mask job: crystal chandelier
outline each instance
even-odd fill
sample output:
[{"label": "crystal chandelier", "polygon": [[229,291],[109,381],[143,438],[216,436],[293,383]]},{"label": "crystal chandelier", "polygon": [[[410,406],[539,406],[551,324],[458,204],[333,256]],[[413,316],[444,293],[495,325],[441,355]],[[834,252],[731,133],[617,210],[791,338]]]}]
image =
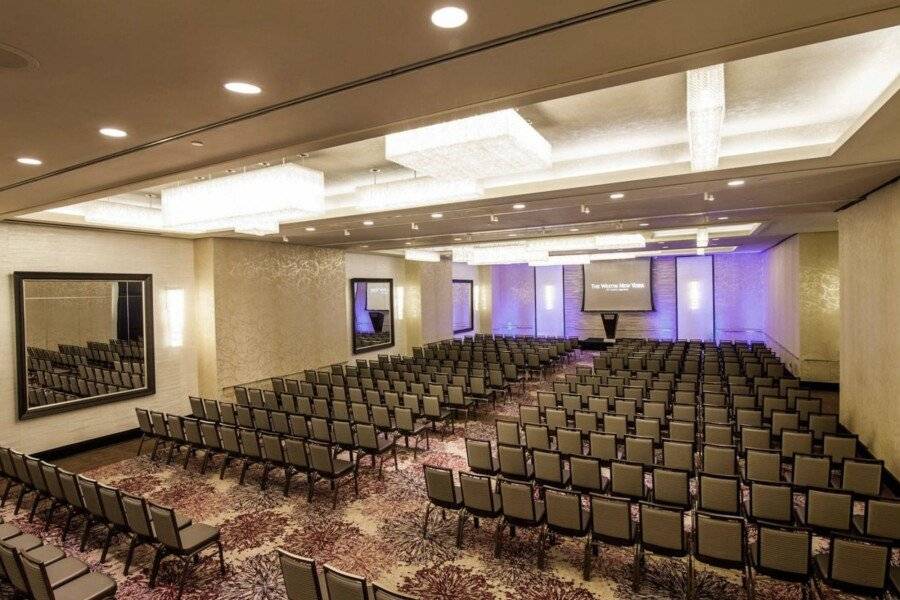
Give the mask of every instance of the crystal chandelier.
[{"label": "crystal chandelier", "polygon": [[413,249],[407,249],[405,252],[405,259],[410,261],[425,262],[439,262],[441,257],[439,253],[434,251],[419,250]]},{"label": "crystal chandelier", "polygon": [[375,211],[426,205],[438,202],[462,201],[477,198],[483,193],[482,187],[472,180],[441,180],[430,177],[422,177],[357,187],[357,207],[362,210]]},{"label": "crystal chandelier", "polygon": [[718,166],[722,127],[725,110],[724,63],[687,71],[687,115],[692,171],[698,171],[714,169]]},{"label": "crystal chandelier", "polygon": [[162,211],[151,206],[143,206],[129,202],[121,202],[111,198],[102,200],[96,200],[85,204],[84,220],[88,223],[148,229],[159,229],[163,227]]}]

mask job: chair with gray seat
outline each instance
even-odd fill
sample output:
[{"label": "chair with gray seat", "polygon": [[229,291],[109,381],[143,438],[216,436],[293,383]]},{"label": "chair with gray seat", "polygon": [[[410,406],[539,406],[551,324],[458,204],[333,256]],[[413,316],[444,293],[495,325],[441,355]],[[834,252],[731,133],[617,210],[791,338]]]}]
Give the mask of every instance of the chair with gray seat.
[{"label": "chair with gray seat", "polygon": [[494,539],[494,555],[496,559],[501,556],[503,531],[508,527],[512,533],[521,528],[539,529],[538,544],[539,549],[543,543],[544,535],[545,509],[544,502],[535,498],[536,494],[532,484],[500,479],[499,484],[503,515],[496,529]]},{"label": "chair with gray seat", "polygon": [[570,474],[566,468],[562,456],[559,452],[551,450],[543,450],[535,449],[532,453],[532,461],[534,469],[534,481],[542,486],[567,487],[569,483]]},{"label": "chair with gray seat", "polygon": [[477,474],[460,472],[459,476],[461,497],[464,510],[459,511],[459,517],[457,537],[457,547],[462,547],[465,521],[471,515],[475,527],[479,527],[481,519],[494,519],[502,516],[502,502],[499,492],[495,490],[493,481],[490,476]]},{"label": "chair with gray seat", "polygon": [[747,540],[745,522],[743,518],[700,511],[696,511],[693,516],[693,542],[692,546],[693,558],[701,562],[721,568],[725,567],[740,571],[743,577],[747,562],[746,552]]},{"label": "chair with gray seat", "polygon": [[811,487],[806,490],[806,500],[803,511],[796,509],[796,517],[799,523],[818,532],[829,534],[833,532],[850,532],[852,525],[853,497],[851,493],[839,490],[816,488]]},{"label": "chair with gray seat", "polygon": [[803,585],[804,597],[808,597],[810,579],[812,572],[812,533],[807,529],[782,526],[769,523],[760,523],[758,530],[757,540],[748,544],[748,553],[749,563],[747,584],[750,598],[755,598],[756,582],[756,573],[776,579]]},{"label": "chair with gray seat", "polygon": [[867,497],[880,497],[884,467],[884,462],[880,460],[853,458],[845,458],[842,463],[841,482],[841,489],[851,492],[856,496]]},{"label": "chair with gray seat", "polygon": [[891,554],[891,545],[879,541],[843,535],[831,535],[829,551],[815,556],[814,561],[816,580],[835,588],[849,591],[859,595],[881,597],[887,587],[890,570]]},{"label": "chair with gray seat", "polygon": [[157,549],[150,579],[150,586],[154,587],[161,562],[169,556],[179,559],[183,566],[179,577],[178,592],[176,598],[180,600],[189,574],[203,552],[209,549],[217,551],[221,576],[225,575],[224,549],[220,537],[220,532],[217,527],[196,523],[180,528],[174,510],[148,502],[149,512],[156,537],[160,543]]},{"label": "chair with gray seat", "polygon": [[464,508],[461,488],[454,483],[453,471],[447,468],[429,465],[423,465],[423,469],[426,487],[426,491],[429,502],[425,512],[422,536],[427,539],[429,520],[433,510],[440,509],[444,515],[448,510],[458,512]]},{"label": "chair with gray seat", "polygon": [[601,543],[618,546],[636,546],[632,566],[632,580],[633,586],[637,585],[638,578],[637,567],[637,550],[636,541],[639,528],[631,515],[631,500],[596,494],[591,494],[590,498],[591,508],[591,534],[586,543],[583,565],[583,576],[584,580],[590,580],[593,562],[593,556],[598,556]]},{"label": "chair with gray seat", "polygon": [[727,445],[704,444],[702,448],[702,459],[703,471],[710,474],[730,476],[737,475],[738,464],[737,457],[737,451],[735,446]]},{"label": "chair with gray seat", "polygon": [[308,502],[312,502],[315,491],[315,484],[317,479],[329,480],[329,485],[332,492],[332,509],[336,508],[338,491],[341,479],[352,478],[355,497],[359,496],[358,475],[358,461],[351,459],[342,459],[336,457],[338,449],[335,445],[311,441],[307,445],[307,451],[310,467],[310,476],[308,488]]},{"label": "chair with gray seat", "polygon": [[101,573],[84,573],[53,588],[50,573],[52,566],[40,560],[35,560],[32,553],[26,551],[20,554],[22,567],[32,594],[36,598],[40,600],[97,600],[115,597],[117,586],[115,580]]},{"label": "chair with gray seat", "polygon": [[[639,575],[642,571],[646,552],[670,558],[688,557],[687,574],[687,584],[688,594],[692,593],[693,589],[692,580],[693,571],[691,562],[689,537],[684,528],[684,509],[671,507],[648,502],[640,502],[640,530],[638,552]],[[638,590],[641,585],[638,580]]]},{"label": "chair with gray seat", "polygon": [[277,553],[287,596],[287,600],[323,600],[319,578],[314,560],[296,555],[279,548]]},{"label": "chair with gray seat", "polygon": [[829,457],[821,455],[796,453],[793,458],[793,465],[791,475],[791,482],[794,487],[800,489],[804,489],[808,487],[814,487],[825,488],[829,487],[831,478],[831,465]]},{"label": "chair with gray seat", "polygon": [[589,493],[601,493],[604,487],[601,460],[590,456],[573,456],[569,457],[570,477],[570,487],[574,490]]},{"label": "chair with gray seat", "polygon": [[743,502],[744,515],[749,522],[764,521],[768,522],[792,524],[794,519],[792,486],[786,483],[755,481],[751,481],[749,498]]},{"label": "chair with gray seat", "polygon": [[655,467],[652,472],[652,498],[654,503],[689,508],[691,507],[690,481],[690,472],[683,470],[660,467]]},{"label": "chair with gray seat", "polygon": [[526,449],[522,446],[514,446],[503,444],[499,444],[497,448],[500,473],[504,478],[523,481],[527,481],[533,479],[534,475],[534,470],[532,465],[528,458]]},{"label": "chair with gray seat", "polygon": [[737,476],[715,475],[702,472],[698,476],[698,486],[697,509],[700,511],[720,513],[730,515],[740,515],[741,500],[740,495],[740,481]]},{"label": "chair with gray seat", "polygon": [[377,456],[379,465],[378,470],[380,479],[383,475],[383,464],[388,453],[392,454],[395,470],[399,471],[396,444],[396,440],[393,435],[385,433],[380,435],[374,424],[358,424],[356,427],[356,448],[360,455],[370,456],[372,461],[372,467],[374,468]]},{"label": "chair with gray seat", "polygon": [[616,460],[610,463],[610,478],[606,490],[610,494],[615,496],[624,497],[636,500],[641,500],[647,497],[647,488],[644,478],[644,464]]},{"label": "chair with gray seat", "polygon": [[747,483],[755,481],[766,482],[779,482],[783,480],[781,462],[781,453],[775,450],[755,449],[748,449],[745,455],[744,468],[742,475],[743,479]]},{"label": "chair with gray seat", "polygon": [[[588,536],[591,525],[591,517],[590,510],[584,510],[581,493],[547,487],[544,491],[546,530],[553,536],[561,536],[581,540]],[[543,569],[545,562],[545,546],[542,542],[538,550],[538,567]]]},{"label": "chair with gray seat", "polygon": [[868,498],[864,515],[854,515],[852,520],[854,528],[858,534],[874,538],[889,540],[896,544],[900,541],[900,500],[885,498]]}]

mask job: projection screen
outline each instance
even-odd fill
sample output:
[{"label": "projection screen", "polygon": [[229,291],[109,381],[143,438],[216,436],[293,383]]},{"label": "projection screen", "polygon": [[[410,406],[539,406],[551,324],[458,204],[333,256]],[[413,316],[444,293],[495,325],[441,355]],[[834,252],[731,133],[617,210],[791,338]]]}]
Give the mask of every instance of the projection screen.
[{"label": "projection screen", "polygon": [[594,262],[584,266],[583,311],[653,311],[653,300],[651,282],[651,259],[630,259],[628,260],[614,260]]}]

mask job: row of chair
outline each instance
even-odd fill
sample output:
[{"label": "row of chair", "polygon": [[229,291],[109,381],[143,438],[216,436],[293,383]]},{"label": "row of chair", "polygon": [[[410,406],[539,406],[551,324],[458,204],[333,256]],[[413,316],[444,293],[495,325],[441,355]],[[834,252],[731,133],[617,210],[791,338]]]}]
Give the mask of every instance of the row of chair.
[{"label": "row of chair", "polygon": [[[389,590],[375,583],[370,584],[363,578],[339,570],[327,564],[323,566],[323,575],[328,600],[418,600],[418,598]],[[325,600],[315,560],[296,555],[279,548],[277,551],[287,594],[287,600]]]}]

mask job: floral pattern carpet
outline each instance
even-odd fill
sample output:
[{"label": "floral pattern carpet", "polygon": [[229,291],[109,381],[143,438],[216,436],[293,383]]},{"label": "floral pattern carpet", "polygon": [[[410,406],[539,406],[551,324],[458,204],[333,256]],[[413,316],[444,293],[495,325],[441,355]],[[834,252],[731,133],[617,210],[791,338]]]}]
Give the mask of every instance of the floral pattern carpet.
[{"label": "floral pattern carpet", "polygon": [[[427,540],[421,536],[427,502],[422,467],[425,463],[466,470],[464,435],[494,439],[494,412],[487,409],[443,439],[432,435],[430,450],[420,452],[416,460],[400,441],[399,470],[387,459],[381,480],[366,458],[361,466],[359,498],[354,500],[352,485],[341,486],[337,508],[332,510],[328,483],[319,482],[312,504],[306,501],[307,483],[304,477],[294,477],[289,497],[283,496],[283,473],[274,470],[267,491],[260,491],[261,466],[250,467],[245,485],[238,485],[239,463],[228,467],[224,480],[218,480],[219,458],[212,462],[205,475],[198,474],[202,458],[193,457],[185,471],[176,459],[171,466],[152,461],[145,455],[89,471],[86,475],[175,509],[199,522],[220,526],[226,551],[227,575],[222,579],[212,555],[198,563],[183,593],[186,600],[271,600],[287,598],[274,549],[279,547],[367,578],[384,586],[425,599],[458,600],[576,600],[632,598],[650,599],[683,598],[687,587],[686,560],[648,556],[640,589],[632,589],[633,549],[604,546],[594,559],[592,581],[582,580],[583,541],[559,538],[548,550],[545,570],[537,569],[537,531],[520,530],[514,539],[505,534],[502,557],[493,557],[494,523],[483,521],[478,529],[467,520],[463,550],[455,548],[456,515],[433,511]],[[13,517],[11,501],[0,513],[5,519],[80,558],[119,581],[118,599],[159,600],[174,598],[178,579],[177,562],[164,561],[156,588],[147,587],[153,552],[146,547],[138,548],[129,577],[121,575],[129,542],[125,535],[115,536],[106,564],[98,564],[104,531],[95,527],[84,552],[78,551],[81,518],[75,520],[76,531],[63,543],[60,538],[64,514],[59,510],[45,533],[43,517],[27,522],[28,500],[23,511]],[[713,568],[695,562],[694,590],[698,599],[740,598],[744,595],[740,572]],[[758,577],[756,597],[768,599],[802,599],[801,587]],[[551,387],[549,381],[529,383],[525,394],[517,394],[497,405],[497,414],[516,415],[518,402],[534,402],[536,390]],[[818,593],[825,598],[850,597],[820,586]],[[0,598],[13,598],[11,587],[0,583]],[[580,362],[590,365],[590,356],[584,353]],[[816,539],[816,548],[821,550],[825,540]]]}]

